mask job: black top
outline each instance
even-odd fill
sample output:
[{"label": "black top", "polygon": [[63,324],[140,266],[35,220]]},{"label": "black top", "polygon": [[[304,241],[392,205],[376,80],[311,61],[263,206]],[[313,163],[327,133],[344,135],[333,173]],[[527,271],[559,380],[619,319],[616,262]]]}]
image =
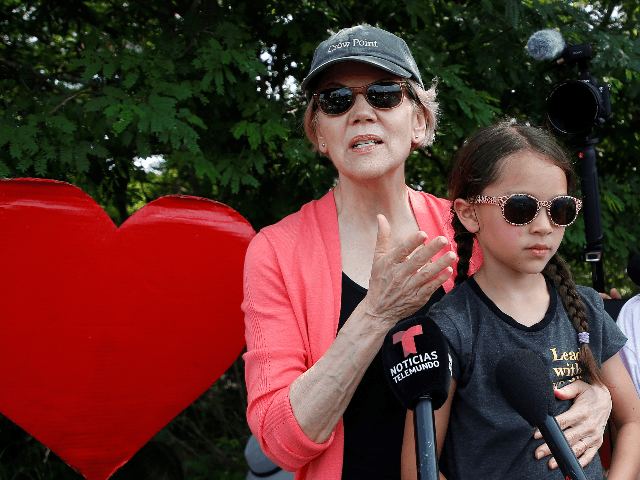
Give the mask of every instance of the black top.
[{"label": "black top", "polygon": [[[401,453],[406,412],[387,383],[383,368],[381,352],[379,350],[356,390],[352,399],[343,416],[344,426],[344,441],[343,480],[398,480],[401,476]],[[355,308],[365,297],[367,290],[353,281],[343,273],[342,278],[342,295],[340,316],[338,330],[342,327]],[[441,286],[425,305],[412,316],[425,315],[431,306],[446,294]]]},{"label": "black top", "polygon": [[[473,276],[454,288],[429,311],[429,316],[440,328],[449,343],[451,359],[452,375],[457,383],[451,406],[451,413],[439,463],[440,470],[448,480],[485,479],[500,480],[563,479],[562,473],[557,470],[550,470],[546,459],[536,460],[534,452],[545,440],[533,438],[534,428],[509,403],[499,389],[495,371],[502,357],[518,349],[527,349],[539,356],[547,369],[546,376],[558,389],[584,376],[579,356],[580,346],[578,336],[556,289],[548,283],[550,299],[548,309],[536,324],[529,326],[522,325],[501,310],[478,286]],[[596,291],[587,287],[575,286],[584,303],[589,324],[589,346],[598,365],[615,355],[627,340],[604,310],[602,300]],[[602,480],[602,466],[597,455],[584,469],[587,479]],[[568,411],[573,401],[553,398],[557,414]],[[526,366],[519,363],[513,366],[521,376]]]}]

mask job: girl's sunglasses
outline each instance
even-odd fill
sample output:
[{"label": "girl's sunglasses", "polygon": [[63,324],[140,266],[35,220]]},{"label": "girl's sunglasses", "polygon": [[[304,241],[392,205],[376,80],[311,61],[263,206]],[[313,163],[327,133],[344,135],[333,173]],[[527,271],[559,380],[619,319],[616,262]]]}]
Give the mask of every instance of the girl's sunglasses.
[{"label": "girl's sunglasses", "polygon": [[474,204],[486,204],[497,205],[501,208],[503,217],[508,223],[517,226],[525,225],[530,223],[536,218],[541,207],[545,207],[552,223],[559,227],[566,227],[572,224],[576,219],[579,211],[582,205],[582,201],[570,196],[559,196],[547,201],[540,201],[531,195],[523,194],[514,194],[497,197],[484,196],[480,195],[470,198],[468,202]]},{"label": "girl's sunglasses", "polygon": [[383,81],[359,87],[338,87],[330,88],[314,93],[313,96],[320,110],[327,115],[341,115],[349,111],[353,105],[358,94],[363,94],[370,105],[375,108],[380,109],[391,109],[399,106],[402,102],[404,97],[405,91],[409,88],[407,82]]}]

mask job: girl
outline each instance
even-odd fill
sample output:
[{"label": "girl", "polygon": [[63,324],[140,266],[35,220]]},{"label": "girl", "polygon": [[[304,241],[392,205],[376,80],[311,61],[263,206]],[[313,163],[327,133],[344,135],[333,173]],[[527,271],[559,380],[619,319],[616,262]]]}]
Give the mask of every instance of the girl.
[{"label": "girl", "polygon": [[[450,344],[453,376],[448,400],[435,414],[441,479],[534,479],[561,478],[561,472],[549,468],[546,461],[535,459],[535,449],[543,442],[526,421],[510,407],[496,386],[495,367],[503,355],[517,348],[526,348],[539,354],[547,365],[556,389],[585,376],[594,385],[609,388],[612,400],[612,420],[619,431],[609,476],[610,480],[635,479],[640,469],[637,441],[640,435],[640,400],[618,354],[626,339],[605,311],[600,296],[592,289],[575,285],[566,264],[556,253],[566,228],[574,222],[582,202],[567,194],[574,189],[574,175],[569,157],[546,131],[526,125],[499,123],[479,131],[460,148],[449,182],[456,242],[459,259],[456,287],[429,311],[429,316],[439,325]],[[406,421],[402,470],[404,480],[416,478],[412,411]],[[483,263],[474,275],[468,276],[469,259],[476,239],[483,251]],[[582,462],[587,478],[603,480],[601,462],[597,455],[588,465]],[[585,440],[567,437],[578,457],[588,447]],[[557,401],[557,412],[567,411],[570,401]]]}]

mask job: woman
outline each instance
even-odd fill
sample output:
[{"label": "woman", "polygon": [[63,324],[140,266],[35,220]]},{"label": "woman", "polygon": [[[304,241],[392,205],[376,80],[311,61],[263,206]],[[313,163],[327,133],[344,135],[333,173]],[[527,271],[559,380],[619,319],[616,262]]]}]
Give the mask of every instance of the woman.
[{"label": "woman", "polygon": [[[417,66],[404,40],[383,30],[364,25],[342,30],[317,46],[310,72],[301,85],[311,99],[305,117],[305,130],[310,141],[333,162],[338,172],[338,185],[321,199],[305,205],[300,211],[261,231],[250,244],[245,263],[244,299],[247,351],[245,355],[249,424],[266,454],[287,470],[297,471],[296,479],[400,478],[400,461],[405,413],[384,380],[379,351],[386,333],[401,319],[426,312],[431,304],[452,287],[455,259],[449,202],[406,187],[403,166],[412,149],[432,144],[438,112],[434,87],[425,91]],[[571,397],[582,394],[560,423],[575,444],[581,439],[591,447],[583,455],[595,455],[610,408],[609,393],[578,383],[564,392]],[[473,254],[470,272],[474,272],[482,261],[480,251]],[[549,453],[545,445],[538,450],[543,457]]]}]

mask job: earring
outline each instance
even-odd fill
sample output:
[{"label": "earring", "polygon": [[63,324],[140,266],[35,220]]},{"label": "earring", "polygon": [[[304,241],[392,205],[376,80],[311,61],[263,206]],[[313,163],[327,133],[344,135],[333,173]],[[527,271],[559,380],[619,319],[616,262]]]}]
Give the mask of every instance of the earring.
[{"label": "earring", "polygon": [[322,143],[322,147],[325,147],[325,143]]}]

